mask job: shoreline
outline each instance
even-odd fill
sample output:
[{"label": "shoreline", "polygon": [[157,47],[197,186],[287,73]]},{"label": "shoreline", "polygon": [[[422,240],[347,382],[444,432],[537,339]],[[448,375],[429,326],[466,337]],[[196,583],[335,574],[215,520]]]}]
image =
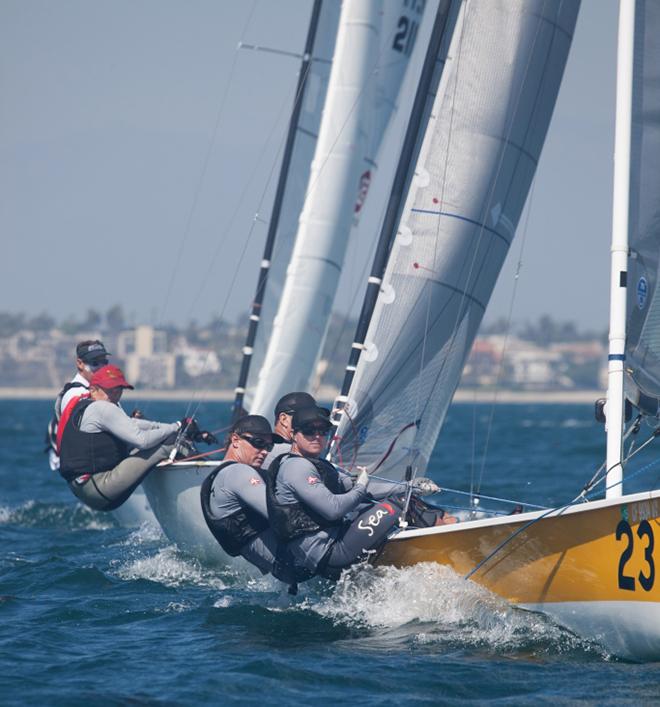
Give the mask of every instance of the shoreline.
[{"label": "shoreline", "polygon": [[[605,392],[590,390],[558,391],[472,390],[458,388],[453,399],[454,403],[522,404],[593,404],[596,399],[605,397]],[[128,391],[124,394],[123,401],[188,401],[211,402],[231,402],[234,397],[234,390],[211,390],[201,391],[192,389],[164,390],[145,390]],[[60,390],[52,388],[18,388],[0,387],[0,400],[54,400]],[[335,395],[335,390],[327,388],[317,392],[317,398],[321,401],[331,401]]]}]

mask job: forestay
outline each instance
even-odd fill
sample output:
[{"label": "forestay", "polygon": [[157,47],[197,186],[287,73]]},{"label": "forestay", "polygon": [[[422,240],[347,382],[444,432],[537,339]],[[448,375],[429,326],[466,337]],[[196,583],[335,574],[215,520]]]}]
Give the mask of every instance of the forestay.
[{"label": "forestay", "polygon": [[626,365],[629,376],[628,397],[645,412],[657,416],[660,405],[660,292],[658,287],[660,239],[660,3],[637,0],[635,8],[634,57],[629,212],[629,246]]},{"label": "forestay", "polygon": [[250,412],[270,416],[277,400],[287,391],[309,389],[327,329],[350,232],[356,226],[374,175],[376,154],[394,109],[412,48],[424,3],[407,0],[346,0],[343,4],[327,99],[298,233],[272,335]]},{"label": "forestay", "polygon": [[[267,343],[271,338],[275,316],[284,286],[287,268],[290,260],[298,227],[298,219],[303,206],[313,158],[315,152],[328,85],[337,34],[341,6],[339,0],[323,0],[313,41],[313,50],[303,80],[302,95],[295,98],[300,104],[292,152],[286,173],[281,175],[282,184],[277,189],[284,189],[277,223],[270,223],[269,228],[276,227],[272,260],[261,265],[268,268],[267,281],[259,314],[258,326],[250,364],[251,373],[245,395],[245,406],[249,409],[253,400],[258,374],[264,360]],[[264,279],[260,273],[260,283]]]},{"label": "forestay", "polygon": [[540,156],[573,35],[579,3],[541,0],[490,0],[486,2],[464,2],[460,7],[440,83],[429,95],[428,123],[381,289],[338,432],[338,449],[344,463],[356,462],[391,478],[402,477],[409,465],[415,474],[425,469],[497,277],[512,240]]}]

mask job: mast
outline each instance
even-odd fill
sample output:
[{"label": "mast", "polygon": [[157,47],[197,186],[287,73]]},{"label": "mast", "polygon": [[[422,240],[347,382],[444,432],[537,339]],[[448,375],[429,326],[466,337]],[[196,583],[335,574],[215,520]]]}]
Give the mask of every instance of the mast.
[{"label": "mast", "polygon": [[622,448],[624,405],[624,376],[627,298],[628,243],[629,196],[630,186],[630,155],[632,112],[632,97],[635,0],[621,0],[620,5],[618,37],[616,109],[611,260],[611,283],[607,407],[606,498],[614,498],[622,495]]},{"label": "mast", "polygon": [[285,283],[251,407],[252,413],[270,415],[277,400],[289,390],[306,390],[310,385],[325,338],[349,239],[356,232],[364,203],[377,166],[376,155],[394,111],[425,4],[406,0],[345,0],[342,4],[337,38],[325,104],[307,190]]},{"label": "mast", "polygon": [[345,405],[348,399],[348,394],[364,344],[372,314],[376,304],[392,243],[403,206],[403,201],[408,190],[413,173],[409,166],[416,162],[416,152],[419,148],[419,137],[427,96],[431,88],[439,52],[447,21],[450,0],[441,0],[438,7],[412,108],[411,113],[381,230],[361,310],[355,335],[340,394],[335,403],[335,421],[339,422],[337,414]]},{"label": "mast", "polygon": [[244,398],[261,311],[269,273],[290,164],[293,152],[302,104],[305,84],[313,58],[312,53],[321,10],[322,0],[315,0],[312,10],[295,96],[294,105],[289,124],[279,177],[260,268],[256,291],[253,302],[245,345],[242,350],[243,356],[233,407],[232,423],[242,415]]}]

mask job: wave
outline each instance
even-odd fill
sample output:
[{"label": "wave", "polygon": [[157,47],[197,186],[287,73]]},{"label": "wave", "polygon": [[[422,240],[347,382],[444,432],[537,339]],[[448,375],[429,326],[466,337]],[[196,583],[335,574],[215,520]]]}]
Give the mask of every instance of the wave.
[{"label": "wave", "polygon": [[160,550],[154,555],[136,558],[132,558],[117,568],[116,573],[123,580],[147,580],[171,587],[178,587],[190,585],[218,590],[224,590],[228,584],[219,571],[206,568],[196,560],[181,555],[175,546],[169,546]]},{"label": "wave", "polygon": [[543,615],[517,609],[484,588],[465,580],[447,567],[431,563],[424,563],[406,568],[360,566],[344,573],[331,595],[316,601],[307,599],[304,606],[340,624],[374,629],[373,644],[402,642],[427,645],[434,644],[446,649],[467,648],[481,648],[496,652],[528,652],[550,654],[573,652],[602,652],[598,648],[559,626]]},{"label": "wave", "polygon": [[93,511],[81,504],[72,505],[67,503],[46,503],[29,500],[14,508],[5,506],[0,507],[0,525],[11,524],[27,527],[40,527],[51,528],[74,529],[105,530],[114,527],[112,520],[106,515]]}]

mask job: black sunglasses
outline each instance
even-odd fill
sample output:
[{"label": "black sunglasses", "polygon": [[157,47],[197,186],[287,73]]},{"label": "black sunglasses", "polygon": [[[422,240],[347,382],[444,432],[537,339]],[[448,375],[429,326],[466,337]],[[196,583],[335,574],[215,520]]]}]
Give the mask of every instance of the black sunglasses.
[{"label": "black sunglasses", "polygon": [[305,425],[300,428],[300,432],[306,437],[310,437],[318,435],[325,436],[329,433],[330,427],[325,426],[311,425]]},{"label": "black sunglasses", "polygon": [[249,442],[250,445],[259,450],[265,450],[270,451],[273,449],[274,443],[257,437],[247,436],[242,434],[238,434],[239,437]]}]

